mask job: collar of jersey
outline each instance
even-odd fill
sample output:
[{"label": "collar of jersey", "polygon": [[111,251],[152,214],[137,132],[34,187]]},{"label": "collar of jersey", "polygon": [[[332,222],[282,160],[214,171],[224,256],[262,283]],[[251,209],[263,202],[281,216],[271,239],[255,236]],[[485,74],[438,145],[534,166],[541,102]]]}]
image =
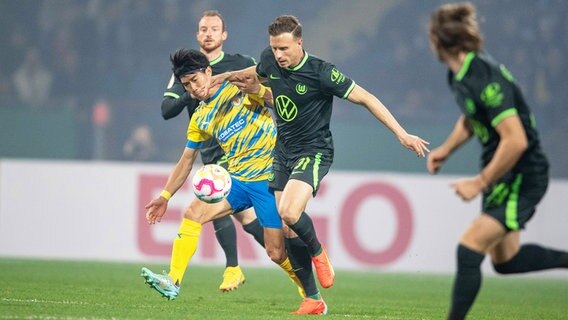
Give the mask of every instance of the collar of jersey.
[{"label": "collar of jersey", "polygon": [[286,70],[291,71],[296,71],[300,69],[306,62],[308,58],[308,54],[304,49],[304,56],[302,60],[298,65],[293,68],[285,68]]},{"label": "collar of jersey", "polygon": [[455,80],[460,81],[464,78],[468,71],[470,67],[472,61],[475,57],[476,56],[475,52],[468,52],[465,58],[461,68],[457,74],[456,73]]},{"label": "collar of jersey", "polygon": [[228,81],[224,81],[216,92],[209,98],[203,101],[205,102],[206,104],[210,102],[219,96],[219,95],[223,89],[227,86],[229,82]]},{"label": "collar of jersey", "polygon": [[223,60],[224,56],[224,52],[222,50],[221,53],[218,57],[211,61],[210,60],[210,64],[211,66],[216,64],[222,60]]}]

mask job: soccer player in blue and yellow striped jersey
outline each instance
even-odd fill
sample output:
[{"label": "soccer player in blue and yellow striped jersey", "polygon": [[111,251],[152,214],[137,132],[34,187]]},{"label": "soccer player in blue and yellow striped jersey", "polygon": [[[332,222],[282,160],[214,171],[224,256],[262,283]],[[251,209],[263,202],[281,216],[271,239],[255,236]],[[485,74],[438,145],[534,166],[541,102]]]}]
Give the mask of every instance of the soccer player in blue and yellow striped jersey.
[{"label": "soccer player in blue and yellow striped jersey", "polygon": [[201,102],[190,121],[187,133],[187,144],[181,157],[170,175],[161,195],[147,205],[147,219],[150,224],[158,223],[166,212],[168,200],[183,184],[189,175],[200,148],[204,142],[214,137],[227,155],[232,182],[232,188],[227,198],[218,203],[208,204],[196,199],[190,205],[184,214],[184,218],[179,231],[179,238],[174,241],[170,271],[166,276],[158,275],[143,267],[142,274],[153,288],[170,299],[176,298],[179,292],[179,285],[189,261],[195,252],[201,229],[203,224],[217,218],[253,207],[264,230],[264,242],[267,253],[271,259],[286,271],[302,291],[303,283],[296,277],[285,250],[281,219],[277,210],[273,191],[268,186],[272,165],[272,154],[276,139],[276,129],[265,101],[272,101],[271,91],[258,83],[255,76],[253,84],[242,82],[239,86],[226,82],[211,87],[212,70],[206,57],[200,51],[180,49],[171,57],[174,72],[189,93]]}]

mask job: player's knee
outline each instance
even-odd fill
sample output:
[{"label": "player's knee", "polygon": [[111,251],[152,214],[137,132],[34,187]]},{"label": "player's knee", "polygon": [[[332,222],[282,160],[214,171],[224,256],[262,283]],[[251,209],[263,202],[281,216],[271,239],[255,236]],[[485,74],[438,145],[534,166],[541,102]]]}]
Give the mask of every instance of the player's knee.
[{"label": "player's knee", "polygon": [[285,251],[278,248],[266,248],[266,251],[270,259],[277,264],[279,264],[283,263],[286,257],[285,252]]},{"label": "player's knee", "polygon": [[497,273],[502,274],[504,275],[517,273],[517,271],[514,264],[510,261],[503,263],[498,263],[500,264],[494,263],[492,264],[494,269]]},{"label": "player's knee", "polygon": [[282,219],[286,224],[287,225],[291,225],[295,224],[298,220],[300,212],[297,211],[299,210],[293,210],[295,209],[290,206],[285,204],[283,205],[279,205],[278,210],[279,213]]},{"label": "player's knee", "polygon": [[201,223],[202,211],[200,207],[199,201],[193,201],[186,209],[184,213],[184,218],[187,219]]}]

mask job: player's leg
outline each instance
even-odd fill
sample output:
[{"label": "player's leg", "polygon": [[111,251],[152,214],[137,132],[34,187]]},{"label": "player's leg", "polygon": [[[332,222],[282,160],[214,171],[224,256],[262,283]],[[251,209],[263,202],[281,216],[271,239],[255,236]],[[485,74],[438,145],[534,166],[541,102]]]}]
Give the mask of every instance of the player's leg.
[{"label": "player's leg", "polygon": [[254,238],[260,245],[264,247],[264,230],[259,221],[253,208],[252,207],[245,210],[235,213],[233,216],[236,220],[240,222],[246,232],[254,237]]},{"label": "player's leg", "polygon": [[282,192],[276,192],[276,200],[279,205],[278,209],[283,219],[289,228],[305,243],[310,254],[317,273],[318,279],[323,288],[327,288],[332,287],[335,274],[325,248],[320,242],[311,219],[304,209],[312,196],[313,188],[308,184],[299,180],[289,180]]},{"label": "player's leg", "polygon": [[[264,247],[264,231],[255,214],[253,208],[249,208],[237,213],[233,215],[242,225],[244,230],[248,233],[252,235],[259,244]],[[245,282],[245,277],[241,268],[237,265],[229,265],[230,257],[227,257],[227,265],[224,271],[222,283],[220,284],[219,289],[224,292],[231,291],[237,289],[241,284]],[[234,244],[236,248],[236,234]]]},{"label": "player's leg", "polygon": [[503,241],[490,250],[490,253],[495,271],[501,274],[514,274],[558,268],[568,268],[568,252],[544,247],[537,244],[525,244],[520,246],[520,232],[512,232],[507,235]]},{"label": "player's leg", "polygon": [[202,221],[208,222],[213,218],[225,216],[233,212],[227,199],[215,204],[208,204],[199,200],[195,199],[188,207],[185,212],[176,237],[173,243],[170,265],[170,272],[166,275],[155,274],[146,268],[142,268],[142,275],[151,286],[161,294],[171,300],[176,298],[179,293],[179,288],[190,259],[192,258],[197,248],[198,242],[202,227]]},{"label": "player's leg", "polygon": [[[236,229],[233,220],[229,215],[224,217],[213,220],[213,224],[216,238],[224,253],[226,258],[226,267],[223,274],[223,280],[219,288],[222,291],[229,291],[237,287],[240,283],[244,282],[244,275],[238,264],[238,259],[237,238]],[[219,165],[228,170],[228,164],[227,157],[224,156],[216,162]],[[259,228],[261,233],[263,228]]]},{"label": "player's leg", "polygon": [[488,215],[482,214],[471,223],[461,237],[457,250],[457,268],[452,293],[451,306],[448,318],[452,320],[464,319],[471,307],[479,291],[482,279],[481,268],[481,264],[488,250],[497,243],[501,241],[505,235],[506,231],[500,222]]},{"label": "player's leg", "polygon": [[312,266],[312,258],[308,251],[305,243],[299,239],[295,233],[285,226],[284,227],[286,237],[285,241],[288,254],[290,260],[296,275],[302,286],[303,291],[299,294],[304,298],[299,308],[291,314],[327,314],[327,305],[323,299],[317,287],[314,276]]},{"label": "player's leg", "polygon": [[238,266],[237,242],[236,241],[236,229],[233,220],[230,216],[224,216],[226,217],[219,218],[212,221],[215,233],[216,238],[223,251],[225,255],[226,261],[226,267],[234,267]]},{"label": "player's leg", "polygon": [[335,274],[325,248],[320,242],[312,221],[308,214],[304,211],[309,200],[316,194],[322,180],[329,170],[333,157],[320,153],[315,153],[298,159],[291,167],[283,165],[286,161],[285,157],[279,154],[275,155],[273,166],[274,178],[269,185],[276,191],[275,195],[279,213],[286,224],[307,246],[312,258],[320,284],[325,288],[332,287]]},{"label": "player's leg", "polygon": [[568,252],[544,247],[537,244],[530,244],[520,245],[520,234],[519,230],[531,219],[536,210],[536,206],[540,201],[546,192],[548,184],[548,178],[526,176],[521,179],[525,181],[520,185],[519,190],[520,195],[513,210],[509,211],[508,221],[512,230],[500,243],[490,250],[493,266],[497,273],[504,274],[512,274],[551,269],[554,268],[568,268]]}]

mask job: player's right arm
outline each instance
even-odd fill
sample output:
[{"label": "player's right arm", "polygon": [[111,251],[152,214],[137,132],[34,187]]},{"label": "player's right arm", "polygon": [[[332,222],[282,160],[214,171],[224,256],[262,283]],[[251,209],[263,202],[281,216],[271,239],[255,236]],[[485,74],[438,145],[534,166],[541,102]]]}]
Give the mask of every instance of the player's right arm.
[{"label": "player's right arm", "polygon": [[172,75],[167,88],[161,105],[161,109],[162,117],[166,120],[173,118],[180,114],[188,106],[188,111],[192,112],[198,106],[198,101],[192,98],[190,94],[186,91],[179,81]]},{"label": "player's right arm", "polygon": [[462,115],[457,121],[452,132],[441,145],[430,152],[427,159],[427,169],[429,173],[433,174],[437,173],[447,158],[455,151],[469,140],[472,136],[473,132],[465,116]]},{"label": "player's right arm", "polygon": [[198,149],[186,147],[181,157],[169,176],[166,184],[160,196],[153,200],[144,207],[147,209],[146,216],[148,224],[154,224],[161,221],[162,218],[166,211],[169,198],[178,191],[187,179],[190,173],[198,153],[199,153]]}]

